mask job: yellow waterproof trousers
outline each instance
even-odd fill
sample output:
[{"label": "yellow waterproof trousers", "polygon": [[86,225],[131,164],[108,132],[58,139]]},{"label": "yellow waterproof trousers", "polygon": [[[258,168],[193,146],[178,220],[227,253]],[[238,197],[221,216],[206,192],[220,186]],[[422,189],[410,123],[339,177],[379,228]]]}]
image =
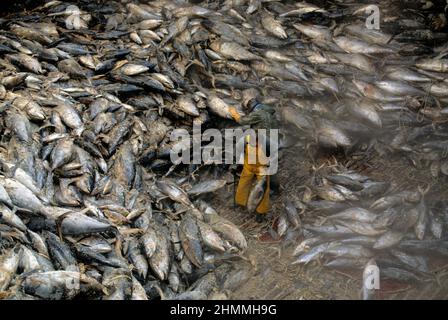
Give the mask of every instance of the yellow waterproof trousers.
[{"label": "yellow waterproof trousers", "polygon": [[[270,189],[270,176],[266,174],[266,166],[261,163],[268,163],[265,161],[260,161],[260,158],[264,157],[262,150],[258,146],[254,147],[249,144],[247,144],[243,169],[240,178],[235,197],[236,204],[243,206],[247,206],[247,202],[254,180],[254,179],[259,180],[266,176],[267,185],[266,190],[262,199],[255,211],[259,214],[265,214],[269,211],[270,207],[270,201],[269,197]],[[248,155],[250,151],[255,152],[255,147],[257,154],[257,159],[256,164],[250,164],[248,160]]]}]

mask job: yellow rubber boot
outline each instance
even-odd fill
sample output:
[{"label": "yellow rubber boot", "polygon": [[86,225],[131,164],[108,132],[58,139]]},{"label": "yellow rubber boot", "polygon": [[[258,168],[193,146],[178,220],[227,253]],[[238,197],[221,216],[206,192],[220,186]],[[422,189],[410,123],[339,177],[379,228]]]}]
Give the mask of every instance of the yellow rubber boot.
[{"label": "yellow rubber boot", "polygon": [[255,174],[252,168],[252,166],[245,163],[242,171],[240,177],[238,185],[236,192],[235,199],[236,204],[237,204],[241,206],[246,206],[252,183],[255,177]]},{"label": "yellow rubber boot", "polygon": [[[260,203],[256,209],[256,213],[259,214],[263,215],[267,213],[269,211],[270,207],[270,199],[269,195],[270,191],[270,176],[267,176],[266,179],[266,189],[263,197]],[[257,175],[256,178],[258,180],[262,179],[264,177],[261,175]]]}]

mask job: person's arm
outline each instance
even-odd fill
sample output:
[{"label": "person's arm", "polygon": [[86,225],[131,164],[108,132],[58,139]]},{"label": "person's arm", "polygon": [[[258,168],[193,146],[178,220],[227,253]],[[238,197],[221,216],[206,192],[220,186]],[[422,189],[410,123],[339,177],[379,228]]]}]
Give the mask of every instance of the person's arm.
[{"label": "person's arm", "polygon": [[252,125],[258,123],[262,120],[259,113],[257,112],[253,112],[249,114],[240,118],[239,123],[239,124],[244,125]]}]

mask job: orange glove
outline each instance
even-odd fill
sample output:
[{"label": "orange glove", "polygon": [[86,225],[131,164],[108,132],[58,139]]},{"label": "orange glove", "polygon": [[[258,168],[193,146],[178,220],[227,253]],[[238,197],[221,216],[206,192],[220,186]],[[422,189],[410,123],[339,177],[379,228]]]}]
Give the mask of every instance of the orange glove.
[{"label": "orange glove", "polygon": [[229,107],[229,111],[233,119],[237,122],[241,119],[241,115],[240,115],[235,107]]}]

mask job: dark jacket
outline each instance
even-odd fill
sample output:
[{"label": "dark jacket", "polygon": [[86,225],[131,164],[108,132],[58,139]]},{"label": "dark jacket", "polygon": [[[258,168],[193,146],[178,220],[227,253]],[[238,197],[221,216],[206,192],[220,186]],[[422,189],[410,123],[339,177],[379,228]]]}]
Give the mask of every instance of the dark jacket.
[{"label": "dark jacket", "polygon": [[275,116],[275,109],[271,106],[261,103],[256,105],[255,109],[247,115],[242,117],[239,122],[242,125],[250,125],[251,128],[255,130],[262,129],[266,129],[266,146],[265,153],[266,151],[266,156],[270,157],[270,148],[272,136],[271,137],[270,129],[279,129],[278,121]]},{"label": "dark jacket", "polygon": [[242,117],[239,122],[242,125],[250,125],[254,130],[261,129],[267,129],[267,134],[269,137],[269,129],[278,129],[278,124],[277,120],[275,116],[275,109],[271,106],[264,104],[258,104],[255,108],[251,113],[247,115]]}]

